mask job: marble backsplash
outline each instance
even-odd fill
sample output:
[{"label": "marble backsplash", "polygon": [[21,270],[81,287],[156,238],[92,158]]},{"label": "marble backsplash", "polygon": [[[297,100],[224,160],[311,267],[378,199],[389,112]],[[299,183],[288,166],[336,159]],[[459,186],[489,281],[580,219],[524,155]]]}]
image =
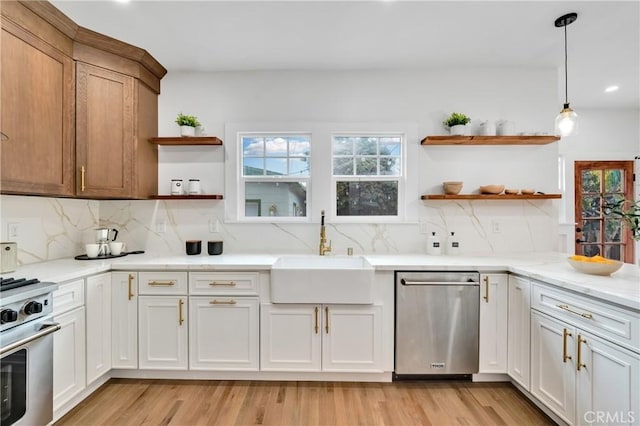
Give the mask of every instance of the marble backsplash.
[{"label": "marble backsplash", "polygon": [[[18,263],[24,264],[73,256],[84,253],[84,244],[94,240],[94,228],[101,226],[116,228],[120,231],[119,239],[127,243],[127,250],[142,250],[160,256],[184,254],[184,240],[224,240],[224,253],[289,253],[316,254],[319,237],[319,224],[268,224],[224,223],[224,201],[197,200],[163,201],[158,200],[104,201],[39,197],[1,196],[2,241],[14,240],[18,242]],[[425,252],[427,235],[434,231],[443,239],[453,231],[461,245],[460,254],[504,253],[557,250],[558,216],[556,205],[550,200],[522,201],[430,201],[422,203],[419,223],[387,224],[327,224],[327,236],[332,242],[334,254],[346,254],[348,248],[353,248],[355,254],[396,254]],[[8,238],[8,224],[18,224],[18,238]],[[210,232],[210,223],[217,223],[217,232]],[[202,253],[206,256],[206,243]]]}]

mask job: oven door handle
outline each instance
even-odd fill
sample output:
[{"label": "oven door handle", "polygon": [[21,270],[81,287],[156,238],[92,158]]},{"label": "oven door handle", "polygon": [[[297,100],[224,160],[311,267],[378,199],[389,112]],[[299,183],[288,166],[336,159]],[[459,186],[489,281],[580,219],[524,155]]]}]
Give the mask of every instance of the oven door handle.
[{"label": "oven door handle", "polygon": [[19,347],[27,344],[33,341],[55,332],[61,328],[60,324],[56,323],[46,324],[36,333],[30,336],[3,347],[0,350],[0,355],[13,350]]}]

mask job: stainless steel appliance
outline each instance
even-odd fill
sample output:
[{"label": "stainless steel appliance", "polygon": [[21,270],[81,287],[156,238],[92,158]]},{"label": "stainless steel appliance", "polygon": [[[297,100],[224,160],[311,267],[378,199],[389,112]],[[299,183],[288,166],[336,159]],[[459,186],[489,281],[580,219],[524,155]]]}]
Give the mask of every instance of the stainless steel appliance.
[{"label": "stainless steel appliance", "polygon": [[52,292],[57,288],[57,284],[40,282],[36,279],[26,279],[0,278],[0,422],[1,426],[20,425],[45,425],[52,421],[53,385],[53,333],[61,327],[52,322]]},{"label": "stainless steel appliance", "polygon": [[109,235],[112,230],[114,233],[113,239],[110,241],[115,241],[117,237],[118,233],[118,229],[102,228],[95,229],[96,233],[96,242],[99,246],[98,256],[106,256],[110,254],[109,241]]},{"label": "stainless steel appliance", "polygon": [[406,272],[396,271],[395,295],[396,299],[395,320],[395,377],[431,375],[469,375],[478,372],[479,340],[479,286],[480,276],[478,272]]}]

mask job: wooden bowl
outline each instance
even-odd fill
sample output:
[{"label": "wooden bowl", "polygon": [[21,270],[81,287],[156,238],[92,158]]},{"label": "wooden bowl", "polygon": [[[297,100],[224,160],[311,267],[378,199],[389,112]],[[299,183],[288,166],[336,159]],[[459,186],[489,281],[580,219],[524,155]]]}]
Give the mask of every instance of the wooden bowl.
[{"label": "wooden bowl", "polygon": [[608,276],[615,272],[621,268],[623,264],[622,262],[609,259],[607,263],[600,263],[580,261],[575,260],[568,258],[567,260],[572,267],[578,271],[586,274]]},{"label": "wooden bowl", "polygon": [[483,194],[500,194],[502,193],[504,189],[504,185],[486,185],[484,186],[480,186],[480,192]]},{"label": "wooden bowl", "polygon": [[443,189],[445,194],[450,195],[456,195],[461,191],[463,184],[463,182],[455,181],[451,181],[447,182],[443,182]]},{"label": "wooden bowl", "polygon": [[527,194],[530,195],[535,193],[535,190],[533,189],[521,189],[521,193],[523,194]]},{"label": "wooden bowl", "polygon": [[505,194],[517,195],[519,192],[519,190],[517,189],[505,189]]}]

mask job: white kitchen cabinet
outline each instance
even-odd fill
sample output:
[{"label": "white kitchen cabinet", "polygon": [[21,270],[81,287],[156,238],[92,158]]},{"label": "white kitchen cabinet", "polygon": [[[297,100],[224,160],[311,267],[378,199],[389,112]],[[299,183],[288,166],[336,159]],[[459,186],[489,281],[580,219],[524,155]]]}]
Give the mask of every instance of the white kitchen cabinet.
[{"label": "white kitchen cabinet", "polygon": [[139,353],[139,369],[187,370],[188,365],[188,353],[187,340],[188,336],[187,307],[187,296],[139,296],[138,301]]},{"label": "white kitchen cabinet", "polygon": [[[85,307],[81,306],[63,314],[55,315],[53,320],[61,325],[61,329],[54,333],[53,346],[53,411],[57,410],[64,404],[79,393],[86,387],[85,342]],[[80,280],[83,286],[85,281]]]},{"label": "white kitchen cabinet", "polygon": [[131,272],[112,272],[111,284],[112,308],[112,346],[111,350],[112,368],[125,369],[136,369],[138,365],[138,318],[137,273]]},{"label": "white kitchen cabinet", "polygon": [[235,297],[221,296],[211,297],[199,296],[189,298],[189,369],[194,370],[246,370],[257,371],[259,367],[259,301],[257,297]]},{"label": "white kitchen cabinet", "polygon": [[508,278],[506,274],[481,274],[480,318],[479,353],[479,373],[507,373],[507,327],[508,305]]},{"label": "white kitchen cabinet", "polygon": [[531,334],[530,329],[531,285],[529,280],[518,276],[510,275],[508,281],[508,313],[507,352],[507,372],[510,377],[528,391],[530,390],[530,338]]},{"label": "white kitchen cabinet", "polygon": [[382,372],[381,315],[381,307],[377,305],[334,305],[262,304],[261,309],[261,369],[265,371],[309,371]]},{"label": "white kitchen cabinet", "polygon": [[640,317],[638,313],[614,305],[601,302],[542,283],[532,282],[531,393],[569,424],[640,424],[640,366],[640,351],[638,347]]},{"label": "white kitchen cabinet", "polygon": [[86,354],[86,376],[88,385],[111,369],[111,272],[93,276],[86,278],[86,343],[87,347]]},{"label": "white kitchen cabinet", "polygon": [[570,424],[575,424],[575,354],[576,330],[568,324],[532,310],[531,321],[531,393],[566,422]]}]

